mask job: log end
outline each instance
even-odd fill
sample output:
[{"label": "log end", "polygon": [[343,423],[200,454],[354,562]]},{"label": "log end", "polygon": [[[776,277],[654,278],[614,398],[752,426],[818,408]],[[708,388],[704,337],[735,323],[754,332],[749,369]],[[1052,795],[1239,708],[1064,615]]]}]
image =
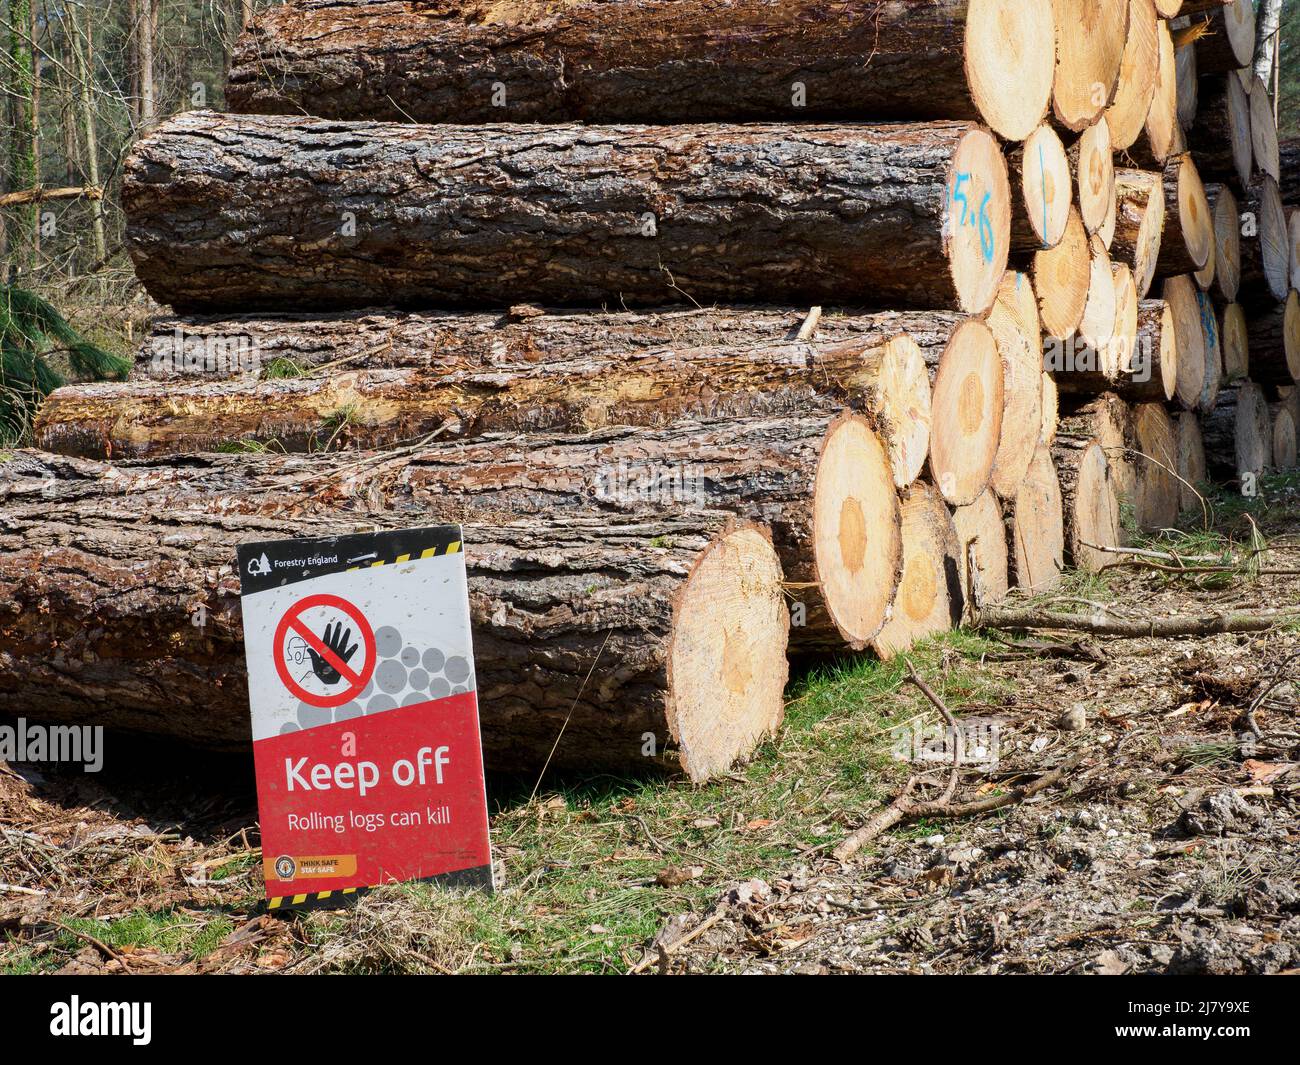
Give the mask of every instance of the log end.
[{"label": "log end", "polygon": [[667,719],[684,771],[696,783],[729,770],[736,761],[747,756],[780,726],[784,713],[783,692],[788,677],[787,646],[790,619],[783,600],[781,566],[768,534],[759,525],[741,525],[715,539],[699,556],[675,601],[667,667],[669,689]]},{"label": "log end", "polygon": [[976,128],[964,134],[953,156],[947,187],[949,216],[946,223],[949,266],[960,309],[970,314],[983,314],[991,305],[1006,267],[1010,250],[1011,198],[1007,163],[995,138],[985,130]]},{"label": "log end", "polygon": [[930,454],[930,472],[944,499],[954,506],[971,504],[989,484],[1002,430],[1004,391],[1002,363],[995,338],[987,323],[971,318],[956,328],[938,364],[932,400],[933,419]]},{"label": "log end", "polygon": [[1009,141],[1023,141],[1046,114],[1051,95],[1054,75],[1054,19],[1051,5],[1037,0],[972,0],[968,7],[965,38],[965,66],[968,88],[984,120],[1000,136]]},{"label": "log end", "polygon": [[1009,537],[1010,543],[1009,555],[1013,564],[1015,586],[1026,592],[1034,594],[1049,590],[1057,584],[1064,568],[1064,548],[1065,544],[1063,506],[1060,482],[1048,447],[1039,445],[1026,477],[1011,504]]},{"label": "log end", "polygon": [[1036,296],[1032,283],[1025,274],[1008,271],[986,322],[994,335],[1003,365],[1004,397],[1002,424],[990,482],[994,491],[1004,499],[1012,496],[1024,477],[1038,442],[1042,420],[1042,390],[1039,380],[1042,370],[1041,329]]},{"label": "log end", "polygon": [[906,488],[921,474],[929,451],[932,419],[931,387],[928,369],[921,349],[910,336],[902,335],[887,342],[882,355],[876,389],[876,407],[885,431],[890,464],[895,485],[900,489]]},{"label": "log end", "polygon": [[1074,334],[1082,317],[1087,299],[1091,275],[1092,259],[1087,234],[1077,209],[1071,206],[1063,238],[1053,247],[1036,252],[1033,267],[1034,287],[1039,299],[1043,331],[1051,338],[1064,341]]},{"label": "log end", "polygon": [[[969,601],[973,590],[975,598],[982,604],[997,603],[1005,597],[1009,588],[1007,546],[1003,515],[995,493],[986,491],[972,504],[954,509],[953,518],[958,544],[957,556],[960,588],[965,599]],[[972,560],[975,567],[973,586],[968,566]]]},{"label": "log end", "polygon": [[1033,232],[1044,248],[1054,247],[1064,235],[1073,196],[1073,184],[1068,156],[1059,136],[1050,125],[1044,124],[1037,127],[1025,141],[1020,176],[1022,201]]}]

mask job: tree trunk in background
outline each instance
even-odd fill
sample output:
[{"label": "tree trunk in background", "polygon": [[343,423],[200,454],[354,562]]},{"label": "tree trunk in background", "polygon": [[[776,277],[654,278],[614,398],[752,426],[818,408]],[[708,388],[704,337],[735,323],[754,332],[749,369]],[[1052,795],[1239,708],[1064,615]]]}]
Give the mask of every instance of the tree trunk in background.
[{"label": "tree trunk in background", "polygon": [[154,73],[154,46],[158,25],[158,0],[143,0],[142,16],[136,22],[136,38],[139,61],[139,72],[140,88],[139,101],[140,127],[146,129],[153,125],[156,118],[156,91]]},{"label": "tree trunk in background", "polygon": [[[37,164],[33,101],[35,80],[34,73],[34,53],[30,32],[32,12],[30,0],[10,0],[8,9],[9,27],[9,55],[6,63],[11,105],[11,122],[9,152],[9,191],[18,191],[32,187],[37,181]],[[12,229],[9,241],[14,261],[29,267],[33,261],[38,205],[34,203],[15,212],[18,222]]]},{"label": "tree trunk in background", "polygon": [[[67,12],[72,38],[71,43],[74,53],[79,86],[79,109],[84,141],[84,171],[88,185],[96,188],[100,187],[98,160],[98,143],[92,94],[94,59],[92,34],[93,28],[88,15],[83,22],[78,22],[73,14],[74,8],[69,7]],[[106,242],[102,200],[92,197],[88,202],[91,220],[94,262],[99,263],[106,258]]]},{"label": "tree trunk in background", "polygon": [[1256,43],[1253,73],[1267,85],[1273,85],[1273,71],[1279,37],[1283,0],[1258,0],[1258,7],[1256,15]]},{"label": "tree trunk in background", "polygon": [[141,65],[138,33],[140,17],[139,0],[126,0],[127,59],[128,77],[129,110],[133,127],[138,127],[140,119]]}]

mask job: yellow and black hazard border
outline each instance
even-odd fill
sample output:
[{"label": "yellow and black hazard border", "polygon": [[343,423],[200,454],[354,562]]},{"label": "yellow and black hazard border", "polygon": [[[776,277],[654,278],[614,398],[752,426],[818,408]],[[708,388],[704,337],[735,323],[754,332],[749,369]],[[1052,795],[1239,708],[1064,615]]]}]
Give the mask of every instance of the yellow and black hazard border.
[{"label": "yellow and black hazard border", "polygon": [[[318,909],[340,909],[353,905],[363,896],[379,885],[372,885],[270,897],[265,900],[265,911],[269,913],[289,912]],[[432,876],[401,881],[405,883],[422,883],[444,887],[483,889],[491,892],[494,887],[491,865],[483,865]]]},{"label": "yellow and black hazard border", "polygon": [[334,574],[409,562],[462,553],[462,531],[460,526],[452,525],[356,534],[327,538],[291,539],[242,545],[237,550],[242,596]]}]

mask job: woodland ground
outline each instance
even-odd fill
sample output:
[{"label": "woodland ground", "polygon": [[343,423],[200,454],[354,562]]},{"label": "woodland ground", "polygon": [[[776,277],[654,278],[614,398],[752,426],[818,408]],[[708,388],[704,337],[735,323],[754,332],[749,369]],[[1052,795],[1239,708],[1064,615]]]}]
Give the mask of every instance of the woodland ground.
[{"label": "woodland ground", "polygon": [[[1063,785],[983,818],[911,822],[886,833],[844,865],[830,857],[834,846],[897,792],[914,770],[891,756],[895,727],[936,715],[899,663],[863,662],[801,676],[792,687],[785,728],[749,765],[707,786],[622,779],[489,781],[494,854],[505,883],[494,898],[401,885],[373,892],[351,911],[274,918],[261,913],[256,804],[249,761],[110,735],[104,771],[95,775],[0,763],[0,972],[683,972],[1273,972],[1300,969],[1300,633],[1289,629],[1256,635],[1154,640],[1055,636],[1050,654],[1022,634],[956,632],[914,650],[910,660],[959,717],[996,718],[1001,730],[999,766],[964,772],[958,798],[996,794],[1079,755]],[[1250,565],[1182,577],[1135,567],[1070,578],[1052,597],[1068,610],[1084,599],[1129,617],[1296,605],[1300,574],[1300,477],[1267,479],[1253,501],[1216,497],[1211,521],[1160,537],[1150,546],[1198,555],[1269,545]],[[1062,714],[1082,709],[1083,728],[1063,729]]]}]

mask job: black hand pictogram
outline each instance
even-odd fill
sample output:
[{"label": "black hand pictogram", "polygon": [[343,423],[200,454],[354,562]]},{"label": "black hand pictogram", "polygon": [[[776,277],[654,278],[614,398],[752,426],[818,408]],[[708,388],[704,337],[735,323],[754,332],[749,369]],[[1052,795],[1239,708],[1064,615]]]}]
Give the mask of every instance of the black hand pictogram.
[{"label": "black hand pictogram", "polygon": [[[327,625],[324,636],[324,645],[345,663],[349,662],[359,645],[349,643],[351,632],[350,628],[344,629],[341,621]],[[340,673],[321,655],[309,647],[308,652],[311,656],[313,672],[322,683],[329,685],[337,684],[341,678]]]}]

